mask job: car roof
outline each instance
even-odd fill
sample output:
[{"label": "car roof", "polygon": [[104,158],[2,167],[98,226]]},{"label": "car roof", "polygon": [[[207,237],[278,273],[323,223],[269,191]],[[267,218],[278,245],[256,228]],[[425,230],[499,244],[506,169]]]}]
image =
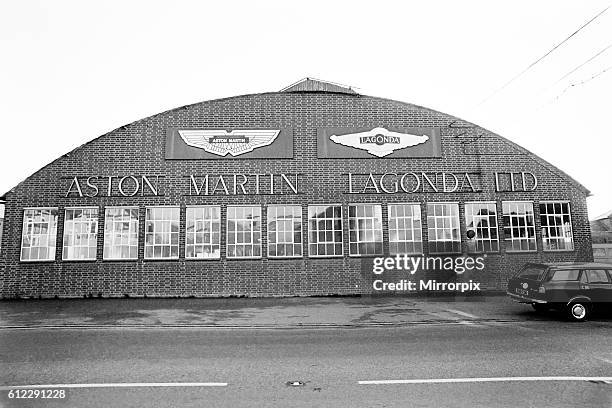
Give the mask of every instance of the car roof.
[{"label": "car roof", "polygon": [[612,264],[601,263],[593,262],[558,262],[554,263],[530,263],[530,265],[549,268],[556,269],[583,269],[587,268],[594,269],[612,269]]}]

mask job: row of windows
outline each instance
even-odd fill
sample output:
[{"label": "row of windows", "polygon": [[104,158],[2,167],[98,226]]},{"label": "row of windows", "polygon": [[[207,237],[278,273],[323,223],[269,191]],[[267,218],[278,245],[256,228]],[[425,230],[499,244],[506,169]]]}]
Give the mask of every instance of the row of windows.
[{"label": "row of windows", "polygon": [[[220,259],[221,238],[221,208],[217,206],[189,206],[186,210],[185,259]],[[267,257],[303,257],[302,207],[298,205],[275,205],[267,207]],[[226,217],[226,240],[227,258],[258,258],[262,256],[261,239],[261,206],[228,206]],[[137,207],[106,207],[105,211],[103,259],[111,260],[138,259],[139,212]],[[179,257],[180,207],[147,207],[145,219],[144,259],[175,259]],[[309,205],[308,210],[308,255],[312,257],[343,256],[342,205]],[[96,260],[98,232],[98,208],[94,207],[66,208],[64,226],[62,260]],[[24,210],[21,261],[54,260],[58,210],[54,208],[33,208]],[[377,204],[355,204],[348,206],[349,255],[354,256],[383,255],[382,205]],[[420,204],[388,204],[389,249],[391,254],[423,254],[423,246]],[[458,203],[427,203],[428,245],[429,253],[461,253],[461,240]],[[502,202],[505,241],[507,251],[533,251],[537,249],[533,204],[529,202]],[[467,228],[475,233],[470,252],[500,252],[497,218],[497,205],[493,202],[470,202],[465,204],[465,220]],[[569,202],[542,202],[540,206],[543,251],[574,250]]]}]

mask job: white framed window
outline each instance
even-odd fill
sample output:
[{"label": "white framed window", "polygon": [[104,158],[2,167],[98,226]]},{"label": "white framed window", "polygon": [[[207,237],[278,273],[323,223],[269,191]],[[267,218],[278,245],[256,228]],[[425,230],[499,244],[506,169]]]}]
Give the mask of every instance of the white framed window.
[{"label": "white framed window", "polygon": [[227,258],[259,258],[262,256],[261,249],[261,206],[227,206]]},{"label": "white framed window", "polygon": [[428,247],[430,253],[461,253],[461,244],[459,220],[459,210],[458,203],[453,203],[435,202],[427,204],[428,236]]},{"label": "white framed window", "polygon": [[529,202],[515,201],[503,201],[502,205],[504,224],[504,231],[506,247],[506,251],[511,252],[536,251],[537,250],[533,203]]},{"label": "white framed window", "polygon": [[57,226],[58,208],[25,208],[24,211],[21,248],[20,261],[48,261],[55,260]]},{"label": "white framed window", "polygon": [[63,241],[63,260],[96,260],[98,230],[98,207],[71,207],[65,209]]},{"label": "white framed window", "polygon": [[539,206],[540,210],[540,217],[542,232],[542,242],[544,251],[574,251],[571,215],[569,202],[540,202]]},{"label": "white framed window", "polygon": [[423,253],[421,211],[420,204],[412,203],[400,204],[388,204],[388,211],[389,233],[389,246],[390,254],[418,254]]},{"label": "white framed window", "polygon": [[333,204],[327,205],[308,205],[309,232],[309,256],[314,257],[343,257],[342,221],[342,206]]},{"label": "white framed window", "polygon": [[382,220],[382,212],[381,205],[377,204],[352,204],[348,206],[349,212],[349,255],[353,256],[378,255],[383,253]]},{"label": "white framed window", "polygon": [[499,252],[498,226],[497,219],[497,211],[495,202],[467,202],[465,205],[465,211],[466,229],[475,231],[475,248],[476,252]]},{"label": "white framed window", "polygon": [[190,259],[220,259],[220,236],[221,210],[219,206],[191,206],[186,208],[186,233],[185,258]]},{"label": "white framed window", "polygon": [[160,206],[158,207],[147,207],[145,221],[145,248],[144,255],[145,259],[178,259],[179,255],[179,239],[180,207]]},{"label": "white framed window", "polygon": [[107,260],[138,259],[138,240],[139,212],[138,207],[105,207],[104,235],[104,242],[103,259]]},{"label": "white framed window", "polygon": [[302,257],[302,210],[301,206],[293,205],[273,205],[267,207],[267,215],[268,253],[268,257]]}]

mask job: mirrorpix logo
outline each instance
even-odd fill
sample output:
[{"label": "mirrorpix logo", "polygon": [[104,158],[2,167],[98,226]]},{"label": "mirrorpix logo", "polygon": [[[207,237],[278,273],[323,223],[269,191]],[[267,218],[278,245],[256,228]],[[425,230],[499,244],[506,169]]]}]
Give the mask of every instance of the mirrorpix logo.
[{"label": "mirrorpix logo", "polygon": [[233,130],[229,132],[225,130],[178,130],[180,136],[187,145],[205,150],[207,152],[221,156],[231,155],[236,156],[253,151],[254,149],[272,144],[279,134],[280,130],[271,129],[251,130]]},{"label": "mirrorpix logo", "polygon": [[429,140],[429,136],[425,135],[417,135],[406,133],[402,133],[390,131],[383,127],[376,127],[369,131],[339,135],[331,135],[329,139],[338,144],[364,150],[373,155],[379,157],[387,156],[397,150],[422,144]]}]

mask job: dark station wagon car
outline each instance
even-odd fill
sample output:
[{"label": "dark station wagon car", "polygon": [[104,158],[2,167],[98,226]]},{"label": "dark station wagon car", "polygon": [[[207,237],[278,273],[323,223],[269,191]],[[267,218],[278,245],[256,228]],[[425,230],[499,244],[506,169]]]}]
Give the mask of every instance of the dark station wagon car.
[{"label": "dark station wagon car", "polygon": [[536,311],[551,309],[561,310],[567,313],[569,319],[575,321],[585,321],[594,310],[612,309],[612,265],[599,263],[545,263],[541,264],[529,263],[524,266],[508,283],[507,293],[512,299],[521,303],[530,303]]}]

